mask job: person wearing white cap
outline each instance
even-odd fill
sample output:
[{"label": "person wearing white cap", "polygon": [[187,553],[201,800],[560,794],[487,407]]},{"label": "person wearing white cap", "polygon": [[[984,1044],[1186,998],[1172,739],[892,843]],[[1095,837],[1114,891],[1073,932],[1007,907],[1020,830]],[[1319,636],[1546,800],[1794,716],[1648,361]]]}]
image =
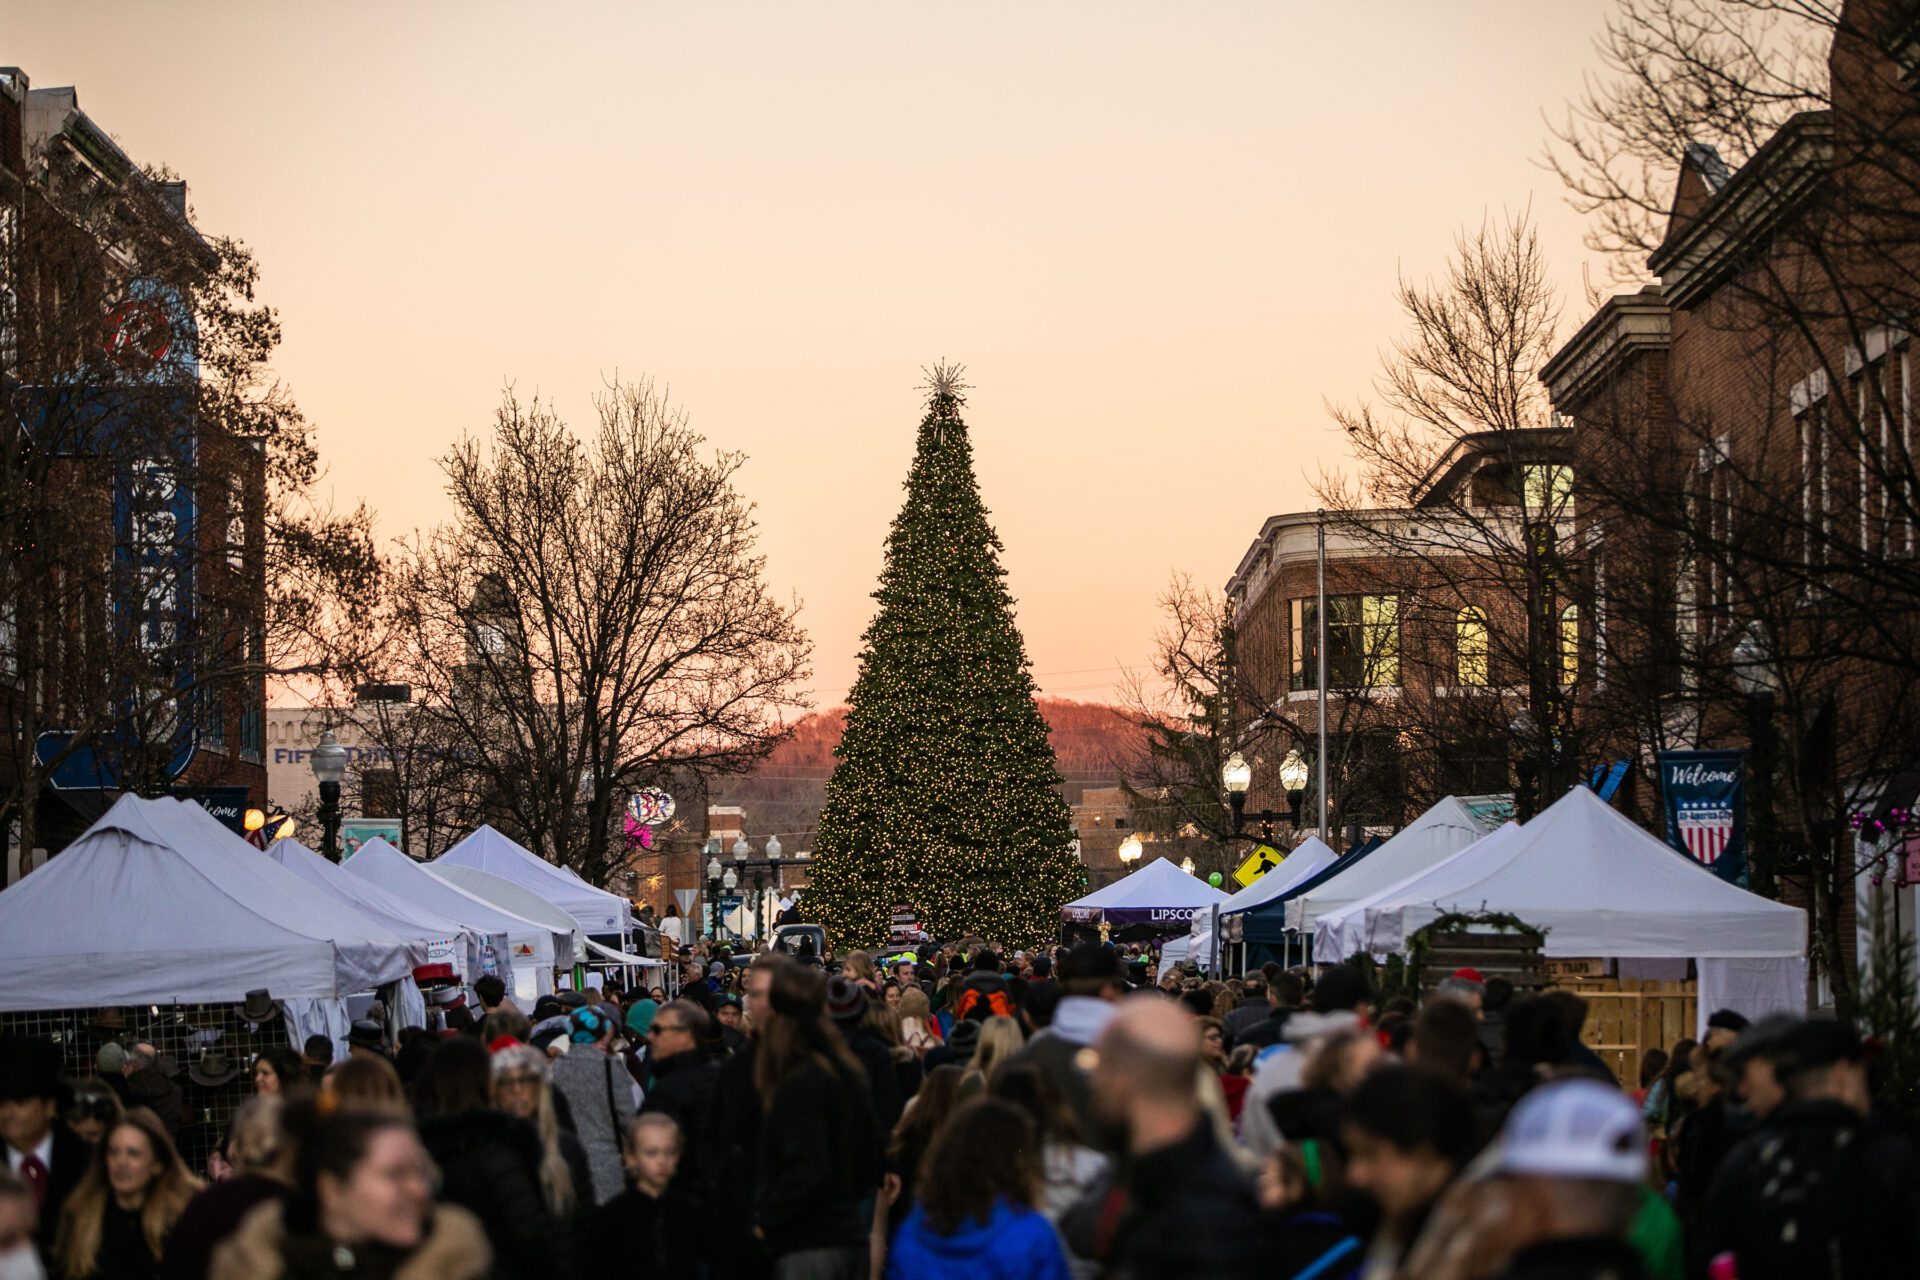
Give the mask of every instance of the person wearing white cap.
[{"label": "person wearing white cap", "polygon": [[1636,1104],[1617,1088],[1591,1079],[1567,1079],[1541,1086],[1523,1097],[1511,1112],[1502,1135],[1446,1197],[1407,1260],[1405,1274],[1433,1278],[1460,1274],[1495,1275],[1502,1280],[1647,1280],[1653,1272],[1630,1236],[1645,1203],[1648,1143]]}]

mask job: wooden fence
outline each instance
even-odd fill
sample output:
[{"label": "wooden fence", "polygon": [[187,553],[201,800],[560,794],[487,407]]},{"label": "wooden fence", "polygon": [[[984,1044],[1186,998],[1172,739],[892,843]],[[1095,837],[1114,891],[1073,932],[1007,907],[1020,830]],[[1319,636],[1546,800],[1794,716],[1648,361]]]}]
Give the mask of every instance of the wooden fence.
[{"label": "wooden fence", "polygon": [[1581,1039],[1614,1071],[1624,1087],[1631,1089],[1637,1086],[1643,1053],[1654,1048],[1669,1049],[1678,1040],[1695,1036],[1697,996],[1695,981],[1663,981],[1562,977],[1554,985],[1580,995],[1590,1006]]}]

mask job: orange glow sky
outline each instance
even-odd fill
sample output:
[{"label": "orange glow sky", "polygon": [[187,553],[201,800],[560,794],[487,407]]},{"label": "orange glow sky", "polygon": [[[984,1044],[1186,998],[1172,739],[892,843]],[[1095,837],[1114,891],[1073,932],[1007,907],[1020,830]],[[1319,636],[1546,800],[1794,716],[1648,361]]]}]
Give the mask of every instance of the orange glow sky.
[{"label": "orange glow sky", "polygon": [[75,84],[83,107],[139,161],[168,163],[186,178],[202,226],[249,241],[286,327],[278,368],[318,427],[336,498],[372,501],[388,535],[434,522],[444,510],[434,458],[464,431],[484,431],[505,380],[546,394],[581,425],[603,374],[662,381],[714,444],[746,451],[775,590],[802,598],[823,703],[849,685],[883,544],[913,447],[920,366],[942,357],[967,364],[980,482],[1000,533],[1035,672],[1045,692],[1096,700],[1150,649],[1156,595],[1176,568],[1221,585],[1268,513],[1312,505],[1310,480],[1343,456],[1322,404],[1362,394],[1399,322],[1390,296],[1397,274],[1440,270],[1458,225],[1530,201],[1566,298],[1568,330],[1583,315],[1580,222],[1537,161],[1545,128],[1590,69],[1605,2],[932,3],[222,3],[20,0],[0,27],[0,55],[42,87]]}]

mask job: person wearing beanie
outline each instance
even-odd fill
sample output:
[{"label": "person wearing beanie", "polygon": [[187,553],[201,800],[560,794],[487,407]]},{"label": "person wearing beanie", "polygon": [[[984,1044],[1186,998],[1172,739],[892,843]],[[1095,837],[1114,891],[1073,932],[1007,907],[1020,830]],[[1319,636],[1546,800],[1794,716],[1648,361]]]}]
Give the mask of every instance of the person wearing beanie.
[{"label": "person wearing beanie", "polygon": [[581,1007],[569,1014],[566,1052],[552,1064],[552,1083],[556,1092],[564,1097],[576,1133],[587,1153],[592,1180],[592,1203],[605,1204],[619,1194],[624,1184],[621,1137],[638,1106],[638,1092],[620,1059],[611,1053],[616,1026],[596,1009]]},{"label": "person wearing beanie", "polygon": [[891,1133],[906,1106],[889,1047],[862,1028],[872,998],[864,985],[844,975],[835,974],[828,979],[826,999],[829,1016],[865,1072],[876,1115],[884,1132]]},{"label": "person wearing beanie", "polygon": [[1723,1008],[1712,1013],[1707,1020],[1707,1031],[1703,1043],[1708,1049],[1718,1051],[1730,1046],[1750,1025],[1749,1019],[1734,1010]]}]

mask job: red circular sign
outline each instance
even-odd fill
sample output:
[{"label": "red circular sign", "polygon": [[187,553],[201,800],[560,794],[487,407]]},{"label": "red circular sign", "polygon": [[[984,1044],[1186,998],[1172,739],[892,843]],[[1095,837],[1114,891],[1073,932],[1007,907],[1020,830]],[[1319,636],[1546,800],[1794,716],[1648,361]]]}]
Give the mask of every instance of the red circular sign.
[{"label": "red circular sign", "polygon": [[107,314],[104,350],[113,362],[130,371],[145,372],[165,358],[173,344],[173,327],[165,309],[154,301],[135,299],[117,305]]}]

